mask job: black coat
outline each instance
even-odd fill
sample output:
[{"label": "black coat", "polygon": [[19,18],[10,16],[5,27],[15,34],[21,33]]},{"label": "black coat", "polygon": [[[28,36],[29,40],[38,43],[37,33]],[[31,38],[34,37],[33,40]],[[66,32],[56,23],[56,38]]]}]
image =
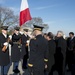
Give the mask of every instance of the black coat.
[{"label": "black coat", "polygon": [[0,35],[0,66],[7,66],[8,65],[10,61],[9,56],[9,52],[8,47],[6,51],[7,52],[2,52],[3,44],[4,43],[7,41],[7,37],[6,39],[2,33]]},{"label": "black coat", "polygon": [[56,48],[55,59],[55,63],[57,67],[58,68],[62,70],[63,73],[65,66],[66,53],[67,45],[66,40],[62,37],[61,37],[57,39],[56,42]]},{"label": "black coat", "polygon": [[67,44],[66,40],[62,37],[61,37],[59,38],[56,40],[55,39],[56,43],[56,52],[61,52],[63,56],[63,59],[66,53],[67,45]]},{"label": "black coat", "polygon": [[55,55],[56,45],[54,40],[49,40],[51,41],[48,41],[49,52],[48,59],[48,70],[50,73],[52,66],[55,64],[54,53]]},{"label": "black coat", "polygon": [[28,40],[29,40],[29,36],[28,35],[26,36],[23,34],[21,38],[22,42],[21,40],[22,45],[21,52],[21,58],[23,58],[25,54],[26,55],[27,55],[28,58],[28,50],[26,50],[27,39]]},{"label": "black coat", "polygon": [[73,39],[69,38],[67,40],[67,46],[69,51],[71,51],[75,50],[75,36]]},{"label": "black coat", "polygon": [[15,44],[14,42],[18,42],[21,38],[21,35],[16,35],[15,32],[12,36],[12,40],[11,53],[11,58],[12,62],[15,62],[20,60],[21,54],[21,49],[19,44]]},{"label": "black coat", "polygon": [[67,47],[66,58],[66,62],[70,63],[69,62],[72,64],[75,64],[75,38],[74,36],[72,40],[70,37],[67,39]]},{"label": "black coat", "polygon": [[38,70],[39,71],[43,71],[45,66],[45,64],[44,59],[48,59],[48,43],[46,39],[41,35],[36,36],[34,39],[31,39],[30,44],[30,50],[29,63],[32,64],[33,64],[33,68]]}]

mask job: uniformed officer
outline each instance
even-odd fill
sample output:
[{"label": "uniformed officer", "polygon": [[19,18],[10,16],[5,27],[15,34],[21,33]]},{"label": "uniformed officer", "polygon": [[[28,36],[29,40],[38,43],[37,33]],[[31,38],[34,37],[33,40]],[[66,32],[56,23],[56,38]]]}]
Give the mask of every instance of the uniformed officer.
[{"label": "uniformed officer", "polygon": [[48,43],[46,39],[42,36],[42,31],[43,27],[35,25],[34,26],[34,32],[35,38],[31,39],[30,42],[30,49],[29,60],[28,64],[30,73],[30,75],[44,75],[44,68],[46,67],[47,69],[47,64],[45,67],[45,65],[48,60],[47,57],[48,59]]},{"label": "uniformed officer", "polygon": [[19,34],[19,30],[20,28],[19,27],[15,27],[15,30],[13,35],[12,36],[12,40],[11,53],[11,61],[15,63],[14,64],[13,69],[14,73],[19,73],[20,71],[18,69],[18,65],[20,60],[21,54],[20,49],[21,51],[21,35]]},{"label": "uniformed officer", "polygon": [[26,51],[24,52],[22,52],[23,62],[22,67],[24,68],[22,69],[27,69],[27,61],[29,56],[28,49],[28,44],[29,38],[28,33],[28,29],[22,29],[24,30],[24,34],[22,36],[22,51]]},{"label": "uniformed officer", "polygon": [[[8,66],[9,65],[10,59],[9,59],[9,50],[8,50],[8,43],[7,40],[8,40],[8,35],[7,35],[8,26],[3,26],[1,27],[2,29],[0,34],[0,66],[1,66],[2,74],[0,74],[0,75],[7,75],[8,69],[9,69],[9,66]],[[4,47],[5,47],[5,48]],[[3,49],[4,48],[4,49]]]}]

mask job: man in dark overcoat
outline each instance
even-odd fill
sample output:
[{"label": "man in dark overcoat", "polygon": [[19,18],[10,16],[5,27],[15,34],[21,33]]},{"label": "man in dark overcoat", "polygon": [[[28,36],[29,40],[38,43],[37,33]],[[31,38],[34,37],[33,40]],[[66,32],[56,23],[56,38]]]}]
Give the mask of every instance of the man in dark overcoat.
[{"label": "man in dark overcoat", "polygon": [[[8,42],[7,43],[8,37],[7,33],[8,27],[9,26],[3,26],[1,27],[2,29],[0,35],[0,62],[1,70],[3,71],[1,75],[7,75],[8,69],[9,67],[8,66],[10,62],[9,55]],[[5,45],[6,47],[6,49],[4,51],[3,48]],[[3,74],[3,72],[4,72],[4,73]]]},{"label": "man in dark overcoat", "polygon": [[73,59],[74,54],[73,53],[75,49],[75,40],[74,33],[72,32],[69,33],[69,38],[67,40],[67,53],[66,51],[67,55],[67,58],[66,56],[68,66],[68,70],[66,71],[71,71],[72,67]]},{"label": "man in dark overcoat", "polygon": [[55,62],[54,56],[56,48],[56,44],[54,40],[53,41],[53,36],[52,32],[49,32],[47,35],[48,45],[49,49],[48,60],[48,66],[47,70],[49,74],[49,75],[53,75],[53,71]]},{"label": "man in dark overcoat", "polygon": [[62,31],[58,31],[57,33],[56,46],[55,61],[55,65],[56,69],[57,70],[59,75],[65,75],[65,64],[66,52],[67,45],[66,41],[63,37],[63,32]]},{"label": "man in dark overcoat", "polygon": [[73,32],[70,32],[69,34],[69,38],[67,40],[67,60],[68,68],[70,68],[66,71],[71,71],[72,75],[75,75],[75,37]]},{"label": "man in dark overcoat", "polygon": [[42,31],[43,27],[35,25],[34,26],[34,32],[35,38],[31,39],[30,42],[30,52],[28,65],[29,67],[30,75],[44,75],[44,68],[47,68],[47,65],[45,67],[46,62],[47,64],[48,59],[48,43],[46,39],[42,36]]}]

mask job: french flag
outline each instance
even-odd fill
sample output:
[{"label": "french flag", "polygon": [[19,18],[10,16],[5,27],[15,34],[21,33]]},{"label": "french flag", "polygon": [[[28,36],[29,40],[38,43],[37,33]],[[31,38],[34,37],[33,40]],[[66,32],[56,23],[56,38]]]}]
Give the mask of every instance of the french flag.
[{"label": "french flag", "polygon": [[22,0],[21,4],[20,15],[20,26],[21,26],[26,22],[32,19],[30,13],[27,0]]}]

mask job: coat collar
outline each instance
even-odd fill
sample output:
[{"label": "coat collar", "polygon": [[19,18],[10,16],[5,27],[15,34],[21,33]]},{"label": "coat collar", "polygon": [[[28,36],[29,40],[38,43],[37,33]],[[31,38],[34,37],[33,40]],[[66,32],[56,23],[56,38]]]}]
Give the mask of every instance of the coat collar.
[{"label": "coat collar", "polygon": [[41,34],[40,34],[35,37],[37,38],[41,36],[43,35]]}]

